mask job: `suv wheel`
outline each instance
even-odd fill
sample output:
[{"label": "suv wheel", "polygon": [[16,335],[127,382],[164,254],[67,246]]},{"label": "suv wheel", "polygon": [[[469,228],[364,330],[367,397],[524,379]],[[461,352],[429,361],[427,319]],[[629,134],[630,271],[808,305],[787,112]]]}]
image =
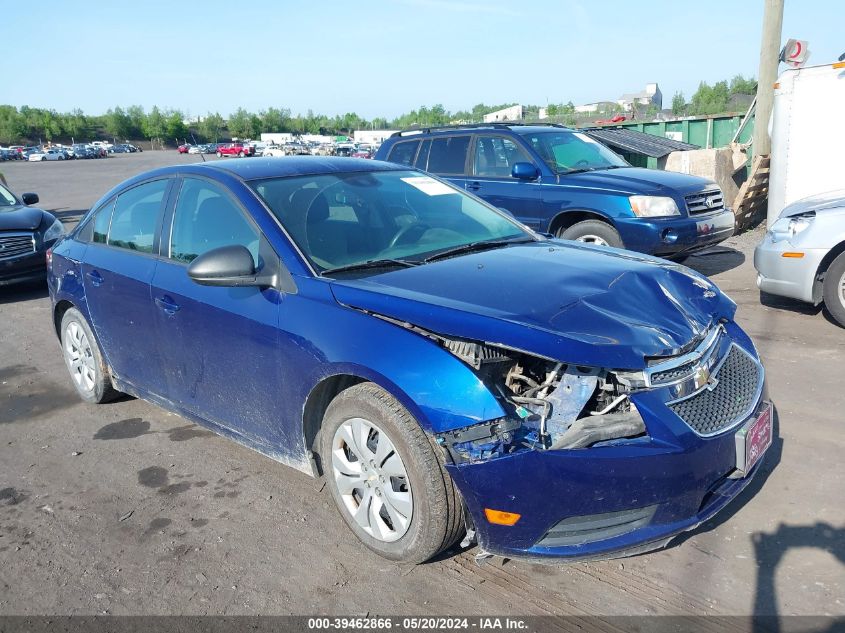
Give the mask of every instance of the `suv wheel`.
[{"label": "suv wheel", "polygon": [[845,327],[845,253],[842,253],[832,262],[826,273],[823,288],[823,294],[824,304],[830,313],[839,324]]},{"label": "suv wheel", "polygon": [[559,229],[557,235],[559,238],[578,241],[599,246],[607,246],[619,248],[625,248],[619,234],[611,225],[599,220],[586,220],[577,223],[566,229]]},{"label": "suv wheel", "polygon": [[216,154],[218,158],[222,158],[223,155],[222,152],[218,151],[217,150]]},{"label": "suv wheel", "polygon": [[64,359],[71,376],[75,388],[82,399],[88,402],[98,404],[114,399],[119,393],[112,385],[107,367],[91,330],[82,314],[76,308],[70,308],[64,313],[61,324],[61,341]]},{"label": "suv wheel", "polygon": [[239,157],[243,158],[245,155],[244,151],[242,149],[238,154]]},{"label": "suv wheel", "polygon": [[383,389],[371,383],[361,383],[343,391],[331,402],[325,414],[321,432],[320,453],[330,492],[346,524],[367,547],[388,559],[416,563],[424,562],[454,544],[463,529],[461,505],[457,490],[445,469],[442,454],[406,409]]}]

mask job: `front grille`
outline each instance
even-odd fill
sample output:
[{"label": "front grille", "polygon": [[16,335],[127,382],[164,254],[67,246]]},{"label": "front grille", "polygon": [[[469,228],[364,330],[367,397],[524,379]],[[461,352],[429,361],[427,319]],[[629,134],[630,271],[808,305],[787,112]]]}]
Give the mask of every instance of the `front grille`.
[{"label": "front grille", "polygon": [[669,405],[670,409],[697,433],[703,436],[711,435],[727,430],[749,415],[762,386],[762,366],[746,352],[733,344],[729,353],[714,375],[717,381],[712,389],[708,387],[690,397]]},{"label": "front grille", "polygon": [[35,244],[33,234],[29,233],[17,233],[13,234],[0,234],[0,260],[5,260],[35,252]]},{"label": "front grille", "polygon": [[685,196],[688,213],[691,215],[717,212],[724,209],[724,203],[722,191],[718,189],[706,190]]}]

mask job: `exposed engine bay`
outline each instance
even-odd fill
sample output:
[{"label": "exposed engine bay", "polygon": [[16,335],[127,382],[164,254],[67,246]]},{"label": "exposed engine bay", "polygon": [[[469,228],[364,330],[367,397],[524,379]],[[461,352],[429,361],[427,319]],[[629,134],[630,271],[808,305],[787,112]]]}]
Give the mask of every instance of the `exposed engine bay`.
[{"label": "exposed engine bay", "polygon": [[644,435],[645,426],[629,396],[635,386],[626,375],[604,370],[556,362],[520,352],[485,344],[439,337],[443,346],[474,369],[511,415],[496,421],[443,433],[437,437],[457,463],[487,459],[525,449],[552,450],[585,448],[601,442]]}]

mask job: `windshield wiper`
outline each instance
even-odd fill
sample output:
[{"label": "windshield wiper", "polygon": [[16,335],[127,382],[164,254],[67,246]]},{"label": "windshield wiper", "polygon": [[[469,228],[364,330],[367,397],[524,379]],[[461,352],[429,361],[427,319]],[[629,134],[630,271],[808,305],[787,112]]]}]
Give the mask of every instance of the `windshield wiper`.
[{"label": "windshield wiper", "polygon": [[534,241],[534,238],[528,236],[515,238],[472,242],[451,248],[434,254],[422,260],[425,263],[447,258],[455,255],[486,250],[519,243]]},{"label": "windshield wiper", "polygon": [[420,262],[398,259],[385,258],[372,260],[325,269],[321,273],[321,275],[350,271],[371,269],[378,268],[403,267],[405,268],[419,265]]}]

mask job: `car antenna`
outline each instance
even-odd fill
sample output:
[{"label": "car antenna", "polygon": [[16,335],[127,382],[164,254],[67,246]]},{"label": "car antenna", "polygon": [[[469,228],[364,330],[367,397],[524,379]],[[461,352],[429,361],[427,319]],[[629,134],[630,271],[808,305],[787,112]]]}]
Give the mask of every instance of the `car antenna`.
[{"label": "car antenna", "polygon": [[[206,160],[204,157],[204,152],[200,151],[200,155],[202,160],[202,162],[206,162]],[[197,145],[198,145],[194,134],[192,133],[191,132],[193,141],[194,139],[194,144]]]}]

